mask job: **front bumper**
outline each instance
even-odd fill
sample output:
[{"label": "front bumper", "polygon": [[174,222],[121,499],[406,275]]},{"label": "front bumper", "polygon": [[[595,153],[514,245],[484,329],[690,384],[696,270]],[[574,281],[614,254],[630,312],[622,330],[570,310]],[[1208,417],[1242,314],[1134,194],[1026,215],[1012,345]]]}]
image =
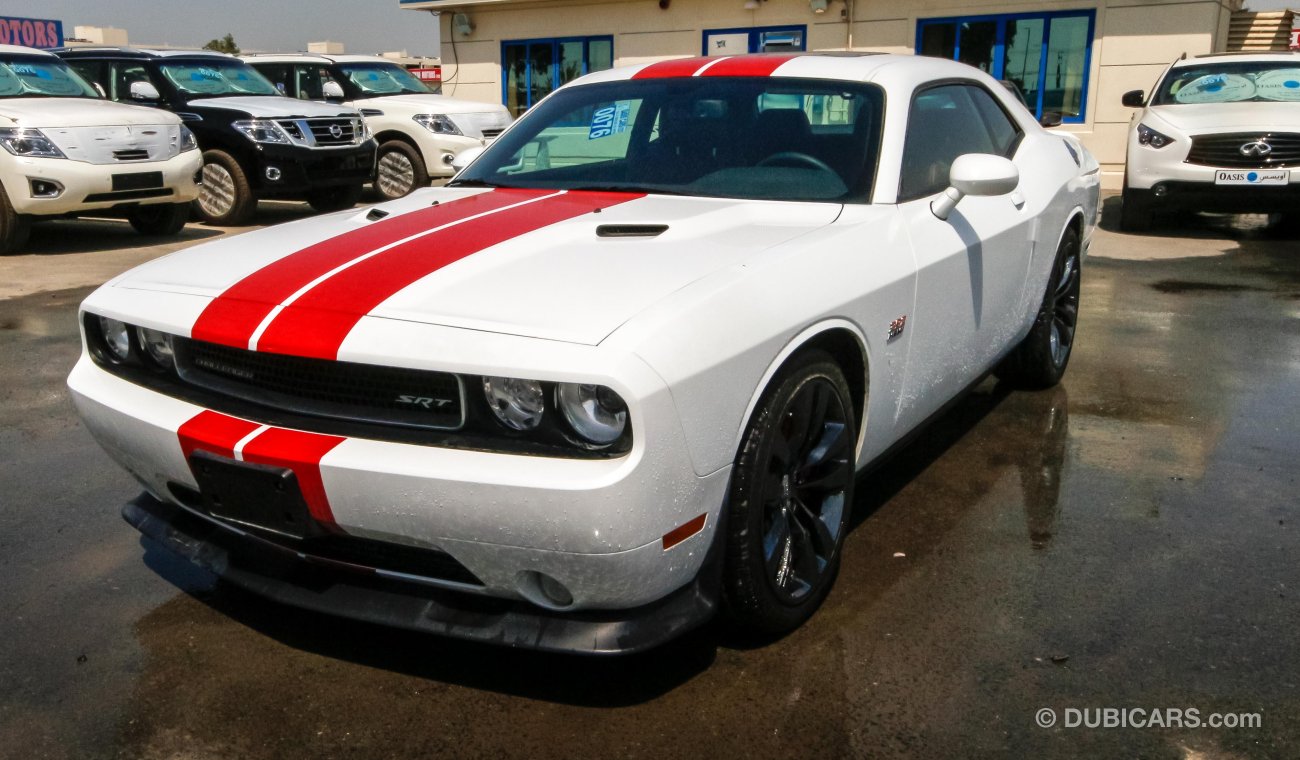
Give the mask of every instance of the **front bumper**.
[{"label": "front bumper", "polygon": [[[189,202],[198,197],[199,187],[195,180],[202,166],[201,151],[190,150],[168,160],[112,164],[94,164],[67,159],[2,157],[7,165],[2,171],[4,189],[17,213],[38,216],[53,216],[110,209],[124,205]],[[114,176],[156,173],[161,173],[161,181],[144,188],[114,189]],[[32,190],[32,180],[56,183],[63,188],[55,197],[34,197]]]},{"label": "front bumper", "polygon": [[467,149],[485,146],[488,141],[481,138],[456,135],[436,134],[416,125],[414,135],[425,162],[428,175],[432,178],[448,178],[454,175],[456,171],[451,165],[450,160]]},{"label": "front bumper", "polygon": [[[249,179],[258,197],[279,197],[302,196],[314,190],[343,186],[360,186],[373,180],[376,164],[376,143],[371,140],[360,146],[349,148],[329,148],[311,149],[293,146],[261,145],[254,153],[254,165]],[[268,176],[269,169],[277,170],[279,179],[271,180]]]},{"label": "front bumper", "polygon": [[1294,170],[1291,184],[1272,186],[1227,186],[1215,185],[1212,179],[1208,182],[1166,181],[1158,183],[1151,189],[1131,189],[1127,192],[1155,211],[1201,211],[1219,213],[1270,213],[1293,212],[1300,208],[1300,183]]},{"label": "front bumper", "polygon": [[665,597],[635,609],[565,613],[547,611],[524,602],[478,597],[380,574],[372,567],[309,558],[245,533],[235,533],[185,509],[159,501],[146,493],[123,506],[123,519],[162,546],[246,590],[286,605],[373,623],[492,644],[549,651],[591,654],[630,654],[658,646],[706,622],[717,612],[720,564],[714,551],[691,583]]}]

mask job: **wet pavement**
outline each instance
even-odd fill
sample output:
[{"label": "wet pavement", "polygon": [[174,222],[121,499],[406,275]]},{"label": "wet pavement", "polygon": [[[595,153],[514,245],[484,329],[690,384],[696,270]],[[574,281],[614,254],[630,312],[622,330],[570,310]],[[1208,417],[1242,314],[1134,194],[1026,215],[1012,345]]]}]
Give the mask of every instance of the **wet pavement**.
[{"label": "wet pavement", "polygon": [[[890,462],[861,480],[841,576],[824,607],[806,626],[782,640],[756,644],[713,626],[643,657],[597,660],[508,651],[355,624],[277,607],[230,588],[141,541],[117,511],[138,489],[92,442],[73,413],[62,382],[77,353],[74,312],[86,289],[56,290],[0,300],[0,710],[0,758],[297,758],[481,756],[1039,757],[1255,758],[1300,756],[1300,561],[1300,242],[1260,228],[1200,218],[1174,233],[1141,239],[1103,230],[1085,267],[1079,342],[1064,384],[1040,393],[1009,392],[989,380]],[[1106,709],[1196,709],[1203,722],[1213,713],[1258,713],[1261,728],[1065,728],[1069,711]],[[1052,729],[1035,723],[1041,707],[1055,711]]]}]

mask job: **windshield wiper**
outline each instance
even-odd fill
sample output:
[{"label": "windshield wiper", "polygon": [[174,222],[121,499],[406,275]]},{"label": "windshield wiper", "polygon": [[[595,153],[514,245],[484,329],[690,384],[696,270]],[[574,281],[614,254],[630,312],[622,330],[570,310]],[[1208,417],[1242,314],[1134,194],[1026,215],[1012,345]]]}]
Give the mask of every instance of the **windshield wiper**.
[{"label": "windshield wiper", "polygon": [[446,184],[447,187],[478,187],[495,188],[518,189],[518,186],[507,185],[499,183],[495,183],[480,179],[472,179],[468,178],[466,179],[454,180]]}]

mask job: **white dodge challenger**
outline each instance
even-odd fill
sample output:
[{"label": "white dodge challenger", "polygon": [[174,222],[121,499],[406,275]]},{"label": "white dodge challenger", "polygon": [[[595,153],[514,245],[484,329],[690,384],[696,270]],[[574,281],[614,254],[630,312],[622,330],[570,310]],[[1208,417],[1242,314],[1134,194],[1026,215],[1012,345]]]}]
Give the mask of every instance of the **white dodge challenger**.
[{"label": "white dodge challenger", "polygon": [[773,635],[799,626],[827,595],[840,562],[858,473],[991,371],[1022,388],[1058,383],[1074,345],[1081,268],[1098,212],[1099,166],[1072,135],[1045,132],[996,80],[960,63],[908,56],[808,54],[675,60],[591,74],[555,92],[504,133],[448,185],[374,207],[296,222],[189,249],[129,271],[94,292],[81,307],[85,349],[68,382],[91,434],[145,487],[123,514],[142,533],[234,583],[289,605],[440,634],[523,647],[595,653],[633,652],[659,644],[722,612],[736,625]]}]

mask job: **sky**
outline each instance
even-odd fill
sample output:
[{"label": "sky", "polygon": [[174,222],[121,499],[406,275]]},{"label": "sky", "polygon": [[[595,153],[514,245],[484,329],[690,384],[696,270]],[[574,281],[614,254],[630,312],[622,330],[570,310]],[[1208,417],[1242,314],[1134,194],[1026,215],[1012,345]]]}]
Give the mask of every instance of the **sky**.
[{"label": "sky", "polygon": [[127,29],[130,45],[165,44],[197,47],[230,31],[239,47],[252,51],[304,51],[308,42],[326,40],[344,42],[347,52],[368,54],[405,49],[412,55],[439,56],[437,19],[428,13],[400,9],[396,0],[163,0],[0,0],[0,15],[62,20],[65,36],[71,36],[76,25],[109,26]]}]

